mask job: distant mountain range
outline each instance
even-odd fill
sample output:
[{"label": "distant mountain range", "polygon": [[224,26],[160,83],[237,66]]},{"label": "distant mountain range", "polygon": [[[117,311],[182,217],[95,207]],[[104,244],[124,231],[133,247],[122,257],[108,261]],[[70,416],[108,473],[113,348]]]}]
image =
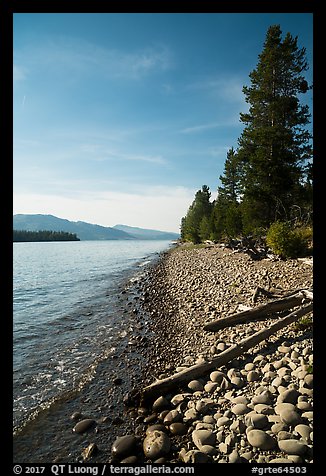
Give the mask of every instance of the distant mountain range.
[{"label": "distant mountain range", "polygon": [[134,227],[118,224],[113,227],[113,229],[122,231],[126,233],[136,239],[140,239],[145,240],[143,239],[158,240],[170,240],[168,239],[174,240],[180,238],[180,234],[169,232],[164,232],[156,230],[139,228],[138,227]]},{"label": "distant mountain range", "polygon": [[132,227],[125,225],[116,225],[113,227],[107,227],[96,225],[81,221],[76,222],[56,217],[52,215],[35,214],[17,214],[13,216],[13,229],[18,230],[39,231],[43,230],[54,231],[62,231],[71,233],[75,233],[80,240],[175,240],[181,236],[176,233]]}]

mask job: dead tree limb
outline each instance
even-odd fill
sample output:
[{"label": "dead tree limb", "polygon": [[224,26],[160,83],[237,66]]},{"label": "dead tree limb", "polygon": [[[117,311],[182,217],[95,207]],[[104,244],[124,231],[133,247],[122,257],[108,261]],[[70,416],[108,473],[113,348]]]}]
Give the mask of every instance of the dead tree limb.
[{"label": "dead tree limb", "polygon": [[214,369],[218,368],[224,365],[228,362],[242,355],[244,352],[258,344],[270,336],[313,310],[313,304],[309,303],[279,320],[268,328],[263,329],[235,344],[210,361],[194,365],[171,376],[157,381],[146,387],[141,392],[141,400],[144,404],[159,396],[167,393],[176,387],[181,386],[192,380],[200,377]]},{"label": "dead tree limb", "polygon": [[302,290],[295,294],[263,304],[257,306],[257,307],[240,312],[205,324],[204,326],[204,330],[209,331],[216,331],[233,325],[250,321],[257,319],[262,319],[272,313],[285,310],[288,310],[296,306],[301,305],[304,298],[312,299],[312,292],[309,290]]},{"label": "dead tree limb", "polygon": [[309,290],[302,290],[301,292],[305,297],[306,298],[312,301],[313,299],[313,291]]},{"label": "dead tree limb", "polygon": [[[275,293],[272,292],[260,286],[257,286],[254,291],[252,298],[252,302],[254,303],[257,301],[258,297],[259,294],[266,295],[264,296],[271,297],[276,297]],[[277,297],[281,297],[279,294]]]}]

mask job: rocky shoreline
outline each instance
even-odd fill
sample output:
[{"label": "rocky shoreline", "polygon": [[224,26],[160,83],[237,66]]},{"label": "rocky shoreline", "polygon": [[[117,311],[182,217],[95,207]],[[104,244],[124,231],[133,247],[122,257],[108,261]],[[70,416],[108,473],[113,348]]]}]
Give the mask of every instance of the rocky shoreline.
[{"label": "rocky shoreline", "polygon": [[[169,463],[281,463],[300,464],[313,462],[313,339],[311,326],[301,328],[296,324],[292,324],[224,366],[172,393],[160,396],[151,406],[137,406],[129,411],[129,416],[134,422],[134,432],[120,433],[112,444],[110,461],[118,464]],[[205,248],[179,247],[171,252],[164,253],[158,263],[147,271],[147,276],[138,285],[140,293],[138,305],[134,310],[136,315],[145,312],[150,318],[147,323],[144,350],[147,362],[143,370],[142,386],[173,374],[196,363],[208,361],[214,356],[258,330],[271,324],[275,319],[240,324],[214,333],[203,331],[203,324],[244,308],[253,306],[253,296],[257,286],[275,293],[312,287],[312,265],[302,260],[268,260],[254,261],[244,253],[235,253],[217,246],[210,246]],[[269,299],[263,294],[258,296],[256,304],[265,302]]]},{"label": "rocky shoreline", "polygon": [[[73,398],[57,408],[52,406],[40,421],[15,439],[15,462],[92,463],[137,464],[157,463],[174,464],[203,463],[277,463],[304,464],[313,462],[313,338],[311,326],[302,327],[292,324],[229,363],[170,393],[145,406],[137,402],[130,407],[131,390],[140,390],[145,386],[197,363],[207,361],[258,330],[275,322],[275,318],[238,325],[215,332],[203,331],[204,323],[224,317],[238,310],[267,302],[269,298],[264,293],[256,294],[257,287],[276,294],[312,286],[313,275],[310,260],[252,260],[247,254],[234,252],[215,245],[202,248],[179,246],[161,254],[158,260],[145,266],[141,273],[126,282],[118,298],[124,330],[118,332],[122,344],[112,355],[110,362],[103,361],[96,371],[96,386],[93,381]],[[42,449],[46,437],[48,451]]]}]

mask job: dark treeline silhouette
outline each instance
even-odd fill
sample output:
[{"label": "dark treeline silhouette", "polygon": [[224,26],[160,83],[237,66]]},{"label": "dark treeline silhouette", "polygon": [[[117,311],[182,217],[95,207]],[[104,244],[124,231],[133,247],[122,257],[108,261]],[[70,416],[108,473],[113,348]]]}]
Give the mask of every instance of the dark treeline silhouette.
[{"label": "dark treeline silhouette", "polygon": [[80,241],[75,233],[70,233],[62,231],[51,231],[47,230],[33,231],[17,230],[13,230],[13,242],[33,242],[56,241]]}]

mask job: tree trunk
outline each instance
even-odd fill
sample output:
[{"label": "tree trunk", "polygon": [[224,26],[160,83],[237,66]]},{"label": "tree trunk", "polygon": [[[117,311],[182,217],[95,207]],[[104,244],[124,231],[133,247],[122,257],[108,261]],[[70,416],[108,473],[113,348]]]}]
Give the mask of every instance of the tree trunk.
[{"label": "tree trunk", "polygon": [[204,325],[204,330],[209,331],[216,331],[236,324],[264,318],[268,315],[272,313],[292,308],[301,304],[304,298],[312,299],[312,292],[307,290],[303,290],[295,294],[263,304],[259,305],[253,309],[245,310],[227,317],[219,319],[215,321],[209,322]]},{"label": "tree trunk", "polygon": [[228,362],[239,356],[249,349],[261,342],[276,332],[292,323],[299,318],[305,315],[313,310],[313,304],[309,303],[278,321],[267,329],[263,329],[248,337],[224,351],[209,362],[194,365],[171,376],[157,381],[141,390],[141,401],[145,403],[159,396],[167,393],[173,389],[201,376],[224,365]]}]

